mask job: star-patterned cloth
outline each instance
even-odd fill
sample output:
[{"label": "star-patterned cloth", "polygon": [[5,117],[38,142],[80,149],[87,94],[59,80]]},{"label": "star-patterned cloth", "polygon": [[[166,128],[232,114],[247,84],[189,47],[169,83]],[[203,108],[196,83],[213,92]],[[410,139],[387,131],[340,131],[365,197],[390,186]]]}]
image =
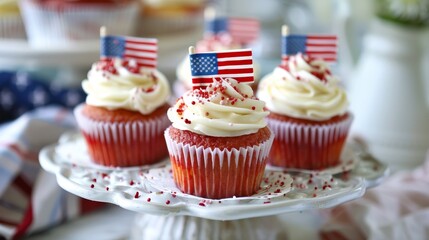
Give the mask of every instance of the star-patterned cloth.
[{"label": "star-patterned cloth", "polygon": [[81,87],[69,88],[64,87],[54,84],[50,84],[41,79],[24,72],[14,72],[4,71],[0,73],[0,122],[2,122],[14,119],[26,112],[39,107],[49,105],[57,105],[68,108],[72,108],[84,101],[86,96]]}]

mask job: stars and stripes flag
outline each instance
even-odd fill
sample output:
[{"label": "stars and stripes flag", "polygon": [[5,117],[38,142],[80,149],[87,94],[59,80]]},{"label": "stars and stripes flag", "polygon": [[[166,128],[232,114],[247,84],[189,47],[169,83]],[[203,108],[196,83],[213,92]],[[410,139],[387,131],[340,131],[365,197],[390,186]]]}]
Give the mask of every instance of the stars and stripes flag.
[{"label": "stars and stripes flag", "polygon": [[108,36],[101,37],[101,59],[106,58],[108,59],[113,58],[120,58],[124,60],[131,60],[135,61],[138,66],[150,68],[156,68],[157,62],[157,39],[153,38],[142,38],[123,36],[112,36],[110,35]]},{"label": "stars and stripes flag", "polygon": [[239,82],[252,83],[254,80],[253,66],[252,53],[252,49],[242,49],[238,50],[234,50],[214,52],[204,53],[198,53],[190,54],[190,60],[192,77],[193,89],[204,88],[208,85],[213,82],[213,78],[233,78]]},{"label": "stars and stripes flag", "polygon": [[259,20],[251,18],[242,18],[232,17],[228,18],[224,17],[215,18],[205,21],[205,32],[211,34],[227,33],[230,34],[234,41],[238,42],[242,44],[248,44],[254,41],[258,38],[260,29],[260,25]]},{"label": "stars and stripes flag", "polygon": [[294,55],[298,53],[301,53],[310,57],[315,58],[322,59],[328,62],[335,62],[337,59],[337,36],[333,35],[287,35],[282,37],[282,65],[285,65],[290,55]]}]

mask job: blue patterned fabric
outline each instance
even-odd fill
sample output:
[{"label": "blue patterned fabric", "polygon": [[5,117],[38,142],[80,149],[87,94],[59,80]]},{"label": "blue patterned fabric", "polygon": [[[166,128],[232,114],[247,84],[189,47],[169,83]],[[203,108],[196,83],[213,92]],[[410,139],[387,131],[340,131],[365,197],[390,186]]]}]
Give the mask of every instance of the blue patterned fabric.
[{"label": "blue patterned fabric", "polygon": [[68,88],[50,83],[41,79],[24,72],[20,72],[0,71],[0,122],[2,122],[14,119],[26,112],[42,106],[51,105],[56,105],[68,108],[72,108],[85,100],[86,95],[80,87]]}]

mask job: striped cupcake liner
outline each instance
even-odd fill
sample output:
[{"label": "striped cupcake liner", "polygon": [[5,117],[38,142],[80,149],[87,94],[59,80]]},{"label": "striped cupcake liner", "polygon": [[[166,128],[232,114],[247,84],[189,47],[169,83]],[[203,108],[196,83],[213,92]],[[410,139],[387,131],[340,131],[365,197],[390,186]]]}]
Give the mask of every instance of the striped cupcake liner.
[{"label": "striped cupcake liner", "polygon": [[117,166],[121,167],[146,165],[155,163],[164,159],[168,154],[163,133],[170,123],[166,115],[146,121],[133,121],[122,123],[116,123],[96,121],[87,117],[82,113],[83,105],[80,105],[73,110],[79,127],[86,141],[88,148],[88,152],[94,162],[106,166]]},{"label": "striped cupcake liner", "polygon": [[56,45],[63,46],[67,46],[78,41],[87,40],[95,40],[99,39],[99,30],[101,26],[106,26],[109,32],[118,35],[134,35],[135,23],[138,16],[138,6],[136,2],[122,6],[115,7],[111,7],[92,5],[67,6],[60,9],[46,7],[31,0],[22,0],[20,6],[22,11],[28,38],[31,45],[40,47]]},{"label": "striped cupcake liner", "polygon": [[26,37],[25,30],[22,18],[19,14],[15,14],[17,15],[8,15],[0,16],[0,38],[3,39],[25,39]]},{"label": "striped cupcake liner", "polygon": [[165,132],[165,136],[172,166],[173,174],[173,178],[178,188],[185,193],[202,197],[214,199],[227,198],[235,196],[249,196],[255,193],[259,188],[264,172],[267,160],[274,137],[273,133],[268,140],[257,145],[239,148],[226,149],[212,148],[206,148],[202,146],[186,144],[174,141],[171,137],[167,128]]},{"label": "striped cupcake liner", "polygon": [[348,117],[341,121],[334,123],[321,123],[317,125],[294,123],[267,118],[268,125],[275,135],[273,146],[270,153],[269,160],[270,165],[288,168],[319,170],[340,164],[340,156],[347,138],[349,130],[353,120],[353,116],[349,113]]}]

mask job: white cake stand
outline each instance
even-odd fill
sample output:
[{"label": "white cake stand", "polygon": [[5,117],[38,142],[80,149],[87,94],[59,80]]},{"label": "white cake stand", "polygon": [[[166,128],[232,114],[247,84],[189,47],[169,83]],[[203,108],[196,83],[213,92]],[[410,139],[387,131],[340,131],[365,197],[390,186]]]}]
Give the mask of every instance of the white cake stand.
[{"label": "white cake stand", "polygon": [[40,153],[40,163],[44,169],[56,175],[58,183],[65,190],[87,199],[115,204],[132,211],[138,212],[132,234],[132,239],[286,239],[284,228],[276,215],[284,213],[332,207],[362,196],[367,188],[378,184],[388,175],[388,168],[380,162],[361,154],[349,144],[341,157],[342,161],[339,166],[321,171],[308,171],[268,167],[259,191],[254,195],[246,197],[238,197],[223,199],[207,199],[182,193],[174,184],[168,159],[156,165],[127,168],[110,168],[93,163],[87,153],[85,142],[79,133],[70,133],[62,136],[58,144],[45,147]]}]

